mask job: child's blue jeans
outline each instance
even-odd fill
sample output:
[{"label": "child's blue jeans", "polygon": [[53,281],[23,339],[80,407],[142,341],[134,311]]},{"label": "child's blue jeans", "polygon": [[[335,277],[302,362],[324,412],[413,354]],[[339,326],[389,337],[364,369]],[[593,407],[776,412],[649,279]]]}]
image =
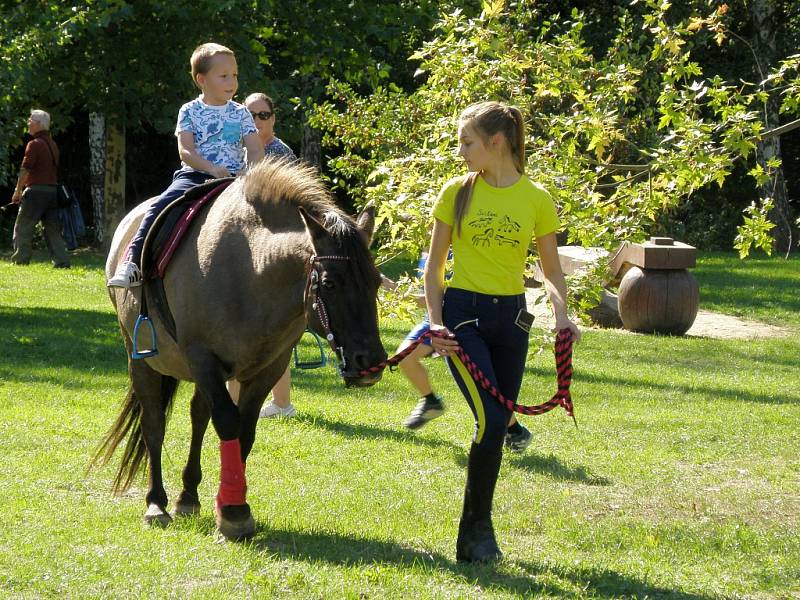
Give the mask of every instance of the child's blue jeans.
[{"label": "child's blue jeans", "polygon": [[129,246],[129,260],[133,261],[137,266],[141,267],[141,259],[145,239],[156,218],[166,206],[181,196],[188,190],[213,178],[210,174],[187,167],[175,171],[171,184],[155,201],[147,210]]}]

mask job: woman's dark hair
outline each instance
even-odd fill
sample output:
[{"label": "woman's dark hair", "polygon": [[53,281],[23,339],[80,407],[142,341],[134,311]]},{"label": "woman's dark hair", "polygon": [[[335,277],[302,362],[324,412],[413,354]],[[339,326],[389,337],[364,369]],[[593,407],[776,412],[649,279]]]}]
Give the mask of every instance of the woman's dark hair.
[{"label": "woman's dark hair", "polygon": [[[517,169],[520,174],[524,173],[525,155],[525,129],[523,117],[519,109],[515,107],[492,101],[476,103],[468,107],[461,113],[459,121],[463,124],[469,124],[485,144],[496,133],[502,133],[506,140]],[[461,223],[468,210],[475,182],[478,176],[478,172],[471,172],[465,177],[464,182],[456,194],[454,219],[456,235],[461,235]]]},{"label": "woman's dark hair", "polygon": [[274,113],[274,103],[272,98],[266,94],[258,92],[254,92],[256,93],[252,93],[245,98],[244,103],[246,105],[252,102],[262,101],[268,104],[270,111]]}]

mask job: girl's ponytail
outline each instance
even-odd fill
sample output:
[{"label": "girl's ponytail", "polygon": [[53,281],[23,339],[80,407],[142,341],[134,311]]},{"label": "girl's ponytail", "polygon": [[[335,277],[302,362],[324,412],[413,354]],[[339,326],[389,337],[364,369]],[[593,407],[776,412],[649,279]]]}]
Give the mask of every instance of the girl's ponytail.
[{"label": "girl's ponytail", "polygon": [[[460,120],[463,124],[469,122],[484,142],[497,133],[503,133],[517,169],[520,174],[524,174],[525,160],[525,125],[521,111],[516,107],[503,104],[498,102],[491,101],[471,105],[461,113]],[[462,221],[468,210],[478,172],[470,172],[456,195],[454,211],[454,227],[456,235],[460,236]]]}]

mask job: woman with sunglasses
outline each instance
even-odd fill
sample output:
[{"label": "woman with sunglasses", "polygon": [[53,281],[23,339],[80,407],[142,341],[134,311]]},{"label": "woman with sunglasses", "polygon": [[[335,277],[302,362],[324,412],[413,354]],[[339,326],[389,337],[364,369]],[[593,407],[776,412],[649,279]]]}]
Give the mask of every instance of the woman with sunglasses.
[{"label": "woman with sunglasses", "polygon": [[[252,93],[245,99],[244,104],[251,114],[255,123],[260,141],[264,147],[264,157],[285,157],[291,160],[296,160],[296,156],[289,146],[274,134],[275,117],[274,104],[272,99],[264,93]],[[263,405],[260,414],[260,418],[284,417],[292,417],[296,416],[296,410],[290,399],[290,369],[287,365],[286,370],[272,389],[272,401]],[[240,385],[237,380],[228,381],[228,390],[235,402],[238,400]]]},{"label": "woman with sunglasses", "polygon": [[273,100],[264,93],[252,93],[244,101],[246,107],[250,112],[255,122],[259,137],[264,147],[265,156],[286,157],[293,160],[297,157],[289,146],[274,134],[274,128],[276,119]]}]

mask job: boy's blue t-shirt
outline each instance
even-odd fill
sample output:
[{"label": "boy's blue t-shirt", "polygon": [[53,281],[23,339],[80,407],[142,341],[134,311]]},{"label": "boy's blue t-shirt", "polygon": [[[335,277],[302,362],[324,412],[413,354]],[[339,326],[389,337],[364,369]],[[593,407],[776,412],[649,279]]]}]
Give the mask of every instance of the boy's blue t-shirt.
[{"label": "boy's blue t-shirt", "polygon": [[185,131],[192,132],[196,149],[201,156],[216,165],[225,167],[233,174],[243,171],[245,165],[244,156],[243,138],[250,134],[257,134],[257,130],[251,114],[243,105],[230,101],[223,105],[217,106],[208,105],[198,97],[182,106],[179,112],[175,135]]}]

